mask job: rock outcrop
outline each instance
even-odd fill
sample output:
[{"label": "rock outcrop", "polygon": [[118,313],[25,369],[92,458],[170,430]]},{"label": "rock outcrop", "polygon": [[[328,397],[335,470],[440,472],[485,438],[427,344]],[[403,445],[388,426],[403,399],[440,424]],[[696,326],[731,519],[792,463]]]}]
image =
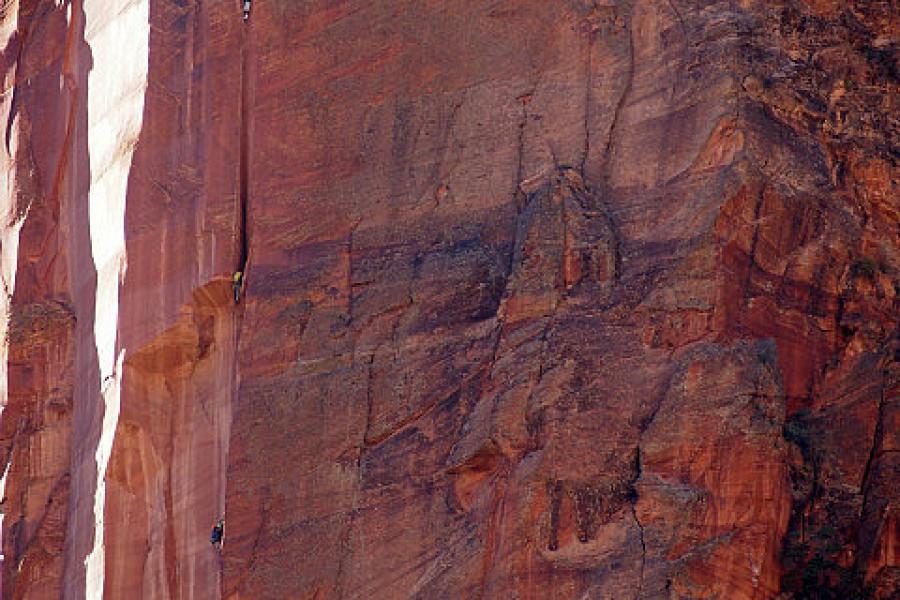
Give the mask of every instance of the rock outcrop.
[{"label": "rock outcrop", "polygon": [[[613,0],[398,2],[256,0],[245,24],[239,2],[145,0],[0,2],[0,114],[3,132],[0,244],[0,350],[3,598],[891,598],[900,593],[900,396],[898,362],[900,91],[898,16],[892,2],[841,0]],[[226,539],[220,553],[209,545],[209,529],[223,515]],[[232,273],[244,275],[236,304]]]}]

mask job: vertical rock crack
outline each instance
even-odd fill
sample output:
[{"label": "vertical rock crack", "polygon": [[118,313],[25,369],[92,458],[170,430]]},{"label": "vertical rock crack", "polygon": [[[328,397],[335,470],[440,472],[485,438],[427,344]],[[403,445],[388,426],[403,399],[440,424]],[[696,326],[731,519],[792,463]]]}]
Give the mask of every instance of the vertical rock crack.
[{"label": "vertical rock crack", "polygon": [[241,51],[240,87],[239,156],[239,212],[238,216],[239,238],[239,252],[238,271],[245,272],[249,251],[249,242],[247,230],[249,195],[249,118],[248,63],[247,38],[248,34],[245,30],[242,34]]},{"label": "vertical rock crack", "polygon": [[613,149],[614,136],[619,124],[621,117],[621,113],[632,88],[635,69],[635,61],[634,38],[631,22],[632,18],[629,14],[629,21],[627,25],[628,33],[628,43],[629,65],[626,81],[623,91],[616,105],[609,130],[607,142],[604,150],[603,165],[604,179],[608,179],[610,167],[610,161]]},{"label": "vertical rock crack", "polygon": [[638,517],[636,510],[636,505],[633,503],[631,507],[633,517],[638,527],[641,547],[641,559],[639,575],[638,586],[635,598],[637,600],[641,597],[643,588],[646,559],[646,547],[644,533],[644,528]]}]

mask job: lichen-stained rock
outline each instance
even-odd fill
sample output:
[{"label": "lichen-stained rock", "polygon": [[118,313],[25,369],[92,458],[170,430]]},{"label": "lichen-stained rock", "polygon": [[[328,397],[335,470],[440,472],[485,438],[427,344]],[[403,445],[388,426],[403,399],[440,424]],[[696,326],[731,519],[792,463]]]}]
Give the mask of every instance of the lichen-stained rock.
[{"label": "lichen-stained rock", "polygon": [[[183,0],[11,0],[0,7],[0,173],[1,332],[7,332],[6,403],[0,416],[3,501],[4,598],[108,597],[183,598],[892,598],[900,594],[898,470],[898,146],[898,14],[891,2],[852,0],[426,0],[256,0],[245,22],[238,2]],[[224,514],[226,538],[220,552],[209,545],[209,528]]]}]

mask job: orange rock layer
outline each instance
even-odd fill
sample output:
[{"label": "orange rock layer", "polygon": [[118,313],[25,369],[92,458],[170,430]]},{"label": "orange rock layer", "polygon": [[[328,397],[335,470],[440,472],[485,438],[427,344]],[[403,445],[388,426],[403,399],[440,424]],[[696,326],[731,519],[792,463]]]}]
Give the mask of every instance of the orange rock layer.
[{"label": "orange rock layer", "polygon": [[[110,91],[108,113],[92,114],[102,67],[132,58],[107,54],[99,36],[118,27],[112,1],[13,2],[0,7],[2,270],[8,302],[6,400],[0,419],[0,457],[4,458],[3,598],[675,598],[893,598],[900,594],[900,393],[898,364],[900,19],[889,1],[739,0],[255,1],[246,25],[238,2],[122,0],[120,10],[148,8],[147,74],[137,143],[112,144],[114,157],[131,152],[122,232],[97,227],[102,131],[117,131],[126,90]],[[98,239],[113,232],[125,239],[117,307],[99,305]],[[100,325],[114,309],[116,371],[105,376]],[[209,546],[209,528],[223,514],[227,522],[221,553]],[[233,302],[232,272],[244,272],[240,303]]]}]

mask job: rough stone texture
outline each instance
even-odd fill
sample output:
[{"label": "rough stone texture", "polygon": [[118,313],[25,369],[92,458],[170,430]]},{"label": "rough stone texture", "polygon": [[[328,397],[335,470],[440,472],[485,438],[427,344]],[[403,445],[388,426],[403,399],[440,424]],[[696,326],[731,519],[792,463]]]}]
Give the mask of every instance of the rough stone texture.
[{"label": "rough stone texture", "polygon": [[[4,269],[4,295],[12,295],[7,332],[9,351],[6,371],[8,398],[0,419],[0,432],[6,472],[3,503],[4,598],[58,598],[62,583],[69,496],[76,357],[76,318],[67,294],[70,286],[67,263],[72,260],[61,197],[65,183],[65,164],[71,143],[66,133],[73,126],[66,114],[70,107],[67,91],[58,85],[63,73],[71,68],[72,45],[67,43],[65,11],[48,6],[15,6],[7,4],[7,13],[3,15],[2,68],[4,150],[2,154],[4,231],[18,221],[18,237],[3,235],[3,257],[16,275],[13,290],[8,271]],[[27,152],[28,147],[40,148],[39,152]]]},{"label": "rough stone texture", "polygon": [[[142,127],[130,160],[124,234],[128,259],[116,316],[117,348],[125,351],[120,373],[121,401],[105,477],[102,586],[108,597],[218,598],[219,563],[208,543],[209,527],[224,510],[224,474],[234,377],[235,320],[229,280],[238,258],[238,160],[236,108],[240,73],[228,70],[239,43],[240,23],[230,19],[230,6],[152,2],[149,7],[151,29]],[[92,242],[109,232],[91,229],[88,196],[104,155],[89,144],[92,127],[109,127],[116,136],[116,119],[128,110],[125,91],[106,115],[89,115],[91,73],[123,57],[98,54],[99,37],[118,28],[122,13],[136,4],[123,2],[117,14],[109,2],[5,2],[3,8],[4,171],[10,220],[27,213],[20,232],[9,331],[9,401],[2,415],[2,449],[8,471],[4,504],[5,598],[98,597],[102,590],[86,579],[85,560],[95,542],[95,506],[99,440],[107,423],[101,392],[109,382],[101,377],[94,302],[98,279]]]},{"label": "rough stone texture", "polygon": [[[0,446],[7,470],[3,506],[4,598],[79,598],[93,588],[84,563],[98,538],[106,554],[101,585],[110,598],[892,598],[900,593],[900,395],[898,361],[899,12],[889,0],[434,0],[411,2],[257,0],[245,26],[237,2],[149,0],[149,52],[140,132],[130,160],[124,228],[127,269],[118,286],[115,350],[123,352],[118,410],[111,433],[95,326],[99,284],[88,205],[98,157],[89,135],[105,115],[87,115],[90,72],[114,57],[97,55],[97,0],[0,2],[0,113],[4,125],[2,254],[8,296],[8,400],[0,418]],[[228,524],[221,557],[208,546],[209,526],[224,512]],[[231,302],[230,275],[238,267],[247,273],[240,305]],[[112,436],[106,468],[97,451]],[[93,510],[102,497],[102,528]]]}]

